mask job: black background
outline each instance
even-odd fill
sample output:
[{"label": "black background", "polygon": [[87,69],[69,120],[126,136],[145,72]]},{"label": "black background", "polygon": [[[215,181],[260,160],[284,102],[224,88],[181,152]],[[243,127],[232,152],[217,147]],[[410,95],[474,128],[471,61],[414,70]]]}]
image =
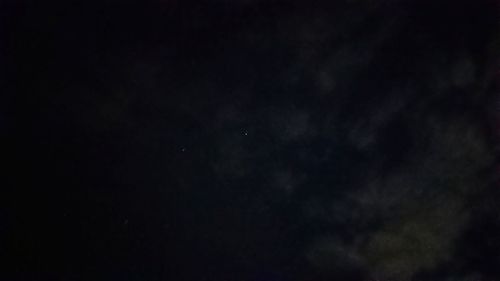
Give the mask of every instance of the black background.
[{"label": "black background", "polygon": [[[310,217],[307,206],[321,206],[364,185],[364,177],[392,175],[414,159],[421,166],[427,163],[415,155],[430,154],[415,124],[428,124],[427,116],[435,116],[446,124],[465,119],[481,130],[487,157],[495,157],[492,117],[496,110],[493,85],[498,14],[494,1],[341,1],[337,3],[296,1],[162,1],[1,1],[2,38],[1,42],[2,92],[0,104],[4,170],[1,228],[5,280],[244,280],[267,281],[296,280],[364,280],[374,274],[370,266],[352,266],[347,258],[331,258],[329,271],[313,265],[307,253],[313,238],[325,233],[338,233],[342,237],[372,231],[357,227],[356,222],[333,222],[324,215]],[[500,226],[495,201],[498,191],[492,187],[495,159],[482,167],[466,166],[488,182],[476,199],[464,198],[478,218],[463,228],[452,259],[430,269],[414,269],[424,280],[480,276],[486,280],[498,280]],[[462,53],[476,65],[477,72],[471,87],[463,83],[436,92],[430,72],[449,73],[453,60]],[[377,120],[373,108],[381,108],[394,120],[374,129],[382,135],[376,146],[367,150],[357,148],[347,136],[361,120]],[[335,94],[322,94],[315,72],[330,55],[343,48],[354,51],[366,64],[349,55],[329,74],[339,78]],[[312,39],[298,39],[305,25],[313,28]],[[294,68],[303,50],[307,59],[304,68]],[[392,87],[410,88],[408,95],[392,92]],[[355,211],[343,206],[346,217],[355,217]],[[460,141],[450,151],[465,151]],[[410,103],[402,109],[397,106],[399,100]],[[364,53],[374,53],[372,60],[360,56]],[[385,42],[377,49],[377,37]],[[479,184],[467,182],[473,191]],[[388,23],[389,36],[382,32]]]}]

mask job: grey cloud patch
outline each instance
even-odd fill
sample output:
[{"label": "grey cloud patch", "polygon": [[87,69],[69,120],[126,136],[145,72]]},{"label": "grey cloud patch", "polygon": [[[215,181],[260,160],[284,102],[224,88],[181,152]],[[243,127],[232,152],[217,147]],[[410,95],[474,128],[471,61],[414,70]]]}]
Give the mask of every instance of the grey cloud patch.
[{"label": "grey cloud patch", "polygon": [[310,121],[310,118],[308,113],[301,110],[293,109],[278,109],[272,111],[269,122],[270,120],[271,129],[275,134],[277,138],[283,141],[297,141],[310,136],[314,133],[314,128]]}]

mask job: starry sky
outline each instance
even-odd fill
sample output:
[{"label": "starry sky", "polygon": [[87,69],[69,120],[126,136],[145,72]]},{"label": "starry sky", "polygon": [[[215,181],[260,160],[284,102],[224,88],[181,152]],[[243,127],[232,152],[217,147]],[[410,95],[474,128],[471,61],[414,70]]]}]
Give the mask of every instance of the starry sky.
[{"label": "starry sky", "polygon": [[0,129],[4,167],[0,224],[1,280],[24,281],[56,280],[65,281],[332,281],[500,281],[500,191],[498,187],[499,90],[500,4],[493,0],[459,1],[369,0],[311,1],[220,0],[70,1],[4,0],[0,2]]}]

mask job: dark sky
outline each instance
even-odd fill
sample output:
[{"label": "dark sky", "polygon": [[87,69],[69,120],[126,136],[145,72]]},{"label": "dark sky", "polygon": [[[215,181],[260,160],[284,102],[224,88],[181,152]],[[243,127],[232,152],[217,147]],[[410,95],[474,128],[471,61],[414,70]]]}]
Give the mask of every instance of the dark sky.
[{"label": "dark sky", "polygon": [[0,130],[4,163],[0,215],[0,252],[7,262],[0,265],[0,280],[123,281],[325,281],[329,280],[378,281],[500,281],[500,216],[497,161],[498,145],[498,93],[499,7],[496,1],[343,0],[339,1],[190,0],[102,1],[28,1],[4,0],[0,2]]}]

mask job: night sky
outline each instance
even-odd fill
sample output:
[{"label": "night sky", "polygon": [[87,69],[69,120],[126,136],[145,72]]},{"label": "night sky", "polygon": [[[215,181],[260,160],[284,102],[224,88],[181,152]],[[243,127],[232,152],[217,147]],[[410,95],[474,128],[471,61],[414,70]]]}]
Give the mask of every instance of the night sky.
[{"label": "night sky", "polygon": [[500,195],[498,151],[500,132],[499,62],[500,40],[500,2],[492,0],[355,0],[323,1],[224,0],[64,1],[0,0],[0,131],[3,165],[0,186],[0,281],[496,281],[500,281]]}]

